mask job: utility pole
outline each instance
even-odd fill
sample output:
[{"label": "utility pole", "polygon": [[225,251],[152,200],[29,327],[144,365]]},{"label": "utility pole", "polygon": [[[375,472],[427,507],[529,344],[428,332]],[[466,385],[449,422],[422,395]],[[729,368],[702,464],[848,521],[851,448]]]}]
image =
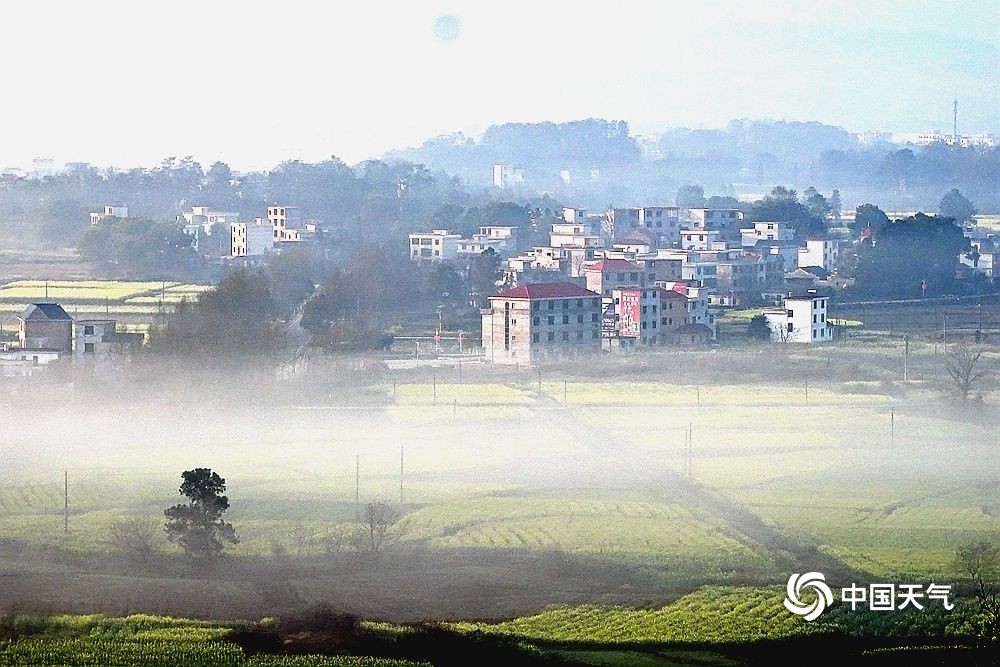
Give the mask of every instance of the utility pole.
[{"label": "utility pole", "polygon": [[908,373],[908,361],[909,339],[908,335],[904,337],[904,350],[903,373],[903,382],[907,381]]},{"label": "utility pole", "polygon": [[957,123],[958,103],[956,97],[953,102],[953,140],[956,146],[958,145]]},{"label": "utility pole", "polygon": [[432,373],[432,379],[433,401],[433,405],[437,406],[436,405],[437,401],[436,382],[436,373]]},{"label": "utility pole", "polygon": [[355,500],[356,512],[360,518],[360,455],[356,455],[356,487]]},{"label": "utility pole", "polygon": [[64,469],[64,533],[68,534],[68,471]]},{"label": "utility pole", "polygon": [[537,388],[540,393],[541,391],[541,370],[539,367],[537,370]]},{"label": "utility pole", "polygon": [[890,448],[894,449],[895,440],[894,429],[894,407],[892,407],[890,411]]},{"label": "utility pole", "polygon": [[809,400],[809,388],[808,377],[805,377],[805,403],[808,404]]},{"label": "utility pole", "polygon": [[404,481],[404,446],[405,445],[401,444],[400,449],[400,505],[402,508],[404,501],[404,493],[403,489]]},{"label": "utility pole", "polygon": [[564,379],[564,404],[568,404],[568,381]]}]

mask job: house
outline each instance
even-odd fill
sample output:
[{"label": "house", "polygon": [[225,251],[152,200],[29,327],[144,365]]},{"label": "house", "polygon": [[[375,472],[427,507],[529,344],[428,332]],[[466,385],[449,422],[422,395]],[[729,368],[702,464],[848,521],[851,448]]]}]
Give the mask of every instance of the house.
[{"label": "house", "polygon": [[704,346],[710,343],[714,338],[714,334],[712,329],[706,325],[702,324],[687,324],[665,333],[666,343],[673,346],[688,347]]},{"label": "house", "polygon": [[600,351],[600,327],[601,297],[597,294],[571,282],[525,284],[489,297],[489,308],[481,310],[482,326],[482,341],[486,359],[491,362],[504,364],[527,363],[564,358],[572,358]]},{"label": "house", "polygon": [[798,268],[794,271],[785,273],[785,282],[787,290],[798,293],[804,292],[809,289],[816,287],[819,280],[818,276],[810,272],[803,268]]},{"label": "house", "polygon": [[257,217],[253,224],[234,222],[230,224],[231,234],[231,257],[258,257],[263,255],[274,248],[274,238],[272,225],[264,223],[263,218]]},{"label": "house", "polygon": [[681,248],[685,250],[704,250],[725,249],[725,244],[721,240],[720,233],[716,231],[701,229],[685,229],[680,231]]},{"label": "house", "polygon": [[619,240],[632,230],[638,228],[649,229],[655,233],[659,243],[668,246],[679,241],[679,233],[681,228],[679,208],[671,206],[648,206],[644,207],[610,208],[604,214],[606,224],[611,231],[611,238],[615,241]]},{"label": "house", "polygon": [[839,239],[810,238],[806,240],[806,247],[798,249],[798,258],[797,263],[799,267],[821,267],[829,272],[833,270],[839,258]]},{"label": "house", "polygon": [[[712,291],[698,285],[687,282],[658,282],[657,286],[662,287],[669,294],[661,294],[661,300],[672,299],[676,302],[681,302],[671,292],[675,293],[683,299],[684,308],[683,315],[683,322],[678,321],[671,315],[667,314],[667,325],[668,329],[686,324],[700,324],[708,327],[711,333],[711,339],[715,340],[716,332],[715,314],[709,309],[709,296]],[[669,305],[665,308],[661,305],[661,322],[664,309],[670,314],[674,309]]]},{"label": "house", "polygon": [[462,235],[449,233],[447,230],[437,229],[427,233],[413,233],[409,234],[410,259],[414,261],[452,261],[457,257],[459,243]]},{"label": "house", "polygon": [[299,242],[302,238],[302,233],[305,227],[300,207],[272,204],[267,207],[267,219],[272,228],[274,243]]},{"label": "house", "polygon": [[735,240],[739,239],[744,216],[743,212],[738,209],[689,208],[689,222],[687,226],[690,229],[706,230],[718,232],[721,238]]},{"label": "house", "polygon": [[827,342],[832,340],[832,328],[827,321],[828,296],[819,294],[814,288],[798,294],[790,292],[785,295],[783,309],[768,309],[763,312],[772,333],[772,340],[783,342],[808,343]]},{"label": "house", "polygon": [[48,350],[0,349],[0,377],[30,377],[39,369],[59,360],[61,353],[56,351]]},{"label": "house", "polygon": [[996,277],[995,268],[995,262],[998,252],[992,240],[984,239],[982,240],[972,240],[970,244],[971,248],[970,252],[961,254],[959,258],[960,264],[968,269],[974,275],[979,275],[991,280]]},{"label": "house", "polygon": [[763,240],[778,241],[792,241],[794,237],[794,232],[783,223],[774,221],[776,222],[755,222],[752,227],[744,228],[740,229],[743,247],[751,247],[755,245],[757,241]]},{"label": "house", "polygon": [[552,224],[550,235],[550,247],[566,247],[597,248],[599,244],[599,237],[591,233],[589,225],[581,223],[556,222]]},{"label": "house", "polygon": [[90,219],[91,225],[97,225],[102,221],[109,218],[128,218],[128,207],[123,205],[105,205],[102,211],[90,212]]},{"label": "house", "polygon": [[69,314],[58,304],[50,302],[30,304],[18,317],[18,341],[21,350],[41,350],[69,354],[73,348],[73,321]]},{"label": "house", "polygon": [[518,249],[518,227],[509,226],[487,225],[478,227],[478,233],[472,235],[472,240],[488,244],[499,252],[513,253]]},{"label": "house", "polygon": [[73,355],[74,359],[93,358],[106,358],[111,354],[116,341],[116,321],[111,319],[89,319],[87,320],[78,320],[73,323],[74,337],[74,346]]},{"label": "house", "polygon": [[611,298],[612,290],[625,287],[643,287],[646,283],[644,270],[637,264],[631,261],[623,259],[603,259],[584,266],[584,275],[587,289],[597,293],[606,298]]}]

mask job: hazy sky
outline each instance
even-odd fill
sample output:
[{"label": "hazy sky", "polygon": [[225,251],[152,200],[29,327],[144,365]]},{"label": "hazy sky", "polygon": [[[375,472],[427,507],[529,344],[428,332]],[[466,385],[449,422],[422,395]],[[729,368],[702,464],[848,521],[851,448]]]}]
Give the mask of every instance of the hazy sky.
[{"label": "hazy sky", "polygon": [[859,130],[915,131],[951,128],[951,98],[960,98],[959,130],[1000,132],[1000,3],[908,0],[631,2],[459,1],[342,2],[244,1],[17,2],[4,4],[5,88],[0,127],[0,166],[26,166],[34,156],[125,166],[158,164],[162,157],[192,155],[206,166],[219,158],[237,168],[269,168],[288,158],[319,160],[334,154],[351,163],[456,130],[475,135],[494,123],[599,117],[628,120],[636,133],[652,133],[669,126],[719,127],[735,117],[817,120]]}]

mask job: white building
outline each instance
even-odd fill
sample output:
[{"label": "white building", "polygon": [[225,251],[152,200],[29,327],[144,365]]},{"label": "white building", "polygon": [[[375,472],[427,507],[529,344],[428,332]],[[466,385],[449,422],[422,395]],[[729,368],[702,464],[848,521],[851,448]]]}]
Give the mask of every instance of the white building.
[{"label": "white building", "polygon": [[492,178],[493,186],[499,189],[503,189],[511,185],[520,184],[524,182],[524,170],[510,165],[492,164]]},{"label": "white building", "polygon": [[258,216],[253,224],[234,222],[230,224],[231,234],[231,257],[255,257],[263,255],[273,249],[274,244],[273,227]]},{"label": "white building", "polygon": [[829,272],[833,270],[839,257],[839,241],[835,239],[807,239],[805,247],[798,250],[798,267],[820,267]]},{"label": "white building", "polygon": [[685,229],[680,231],[681,247],[684,250],[695,250],[699,251],[718,250],[724,250],[725,246],[720,237],[720,232],[704,229]]},{"label": "white building", "polygon": [[300,241],[304,225],[301,209],[296,206],[285,206],[273,204],[267,207],[267,218],[272,228],[273,238],[274,243],[295,242]]},{"label": "white building", "polygon": [[439,229],[426,233],[409,233],[410,259],[416,261],[451,261],[457,257],[461,235],[450,233],[446,230]]},{"label": "white building", "polygon": [[739,236],[744,217],[743,212],[737,209],[690,208],[689,213],[689,221],[688,228],[693,229],[713,230],[719,232],[724,238],[735,238]]},{"label": "white building", "polygon": [[90,213],[90,221],[92,225],[97,225],[103,220],[109,218],[128,218],[128,207],[123,205],[105,205],[102,211],[95,211]]},{"label": "white building", "polygon": [[741,228],[742,244],[744,247],[753,246],[758,240],[789,241],[793,240],[794,236],[793,231],[780,222],[754,222],[753,227],[745,228]]},{"label": "white building", "polygon": [[828,297],[817,294],[817,290],[808,290],[805,294],[796,294],[789,293],[785,296],[783,309],[768,309],[763,312],[772,333],[772,340],[783,342],[806,343],[826,342],[832,340],[832,328],[827,321]]},{"label": "white building", "polygon": [[962,265],[971,269],[971,273],[975,275],[981,275],[989,279],[993,279],[996,277],[995,268],[995,262],[998,252],[990,241],[979,240],[970,241],[971,249],[968,254],[964,253],[959,255],[959,261]]}]

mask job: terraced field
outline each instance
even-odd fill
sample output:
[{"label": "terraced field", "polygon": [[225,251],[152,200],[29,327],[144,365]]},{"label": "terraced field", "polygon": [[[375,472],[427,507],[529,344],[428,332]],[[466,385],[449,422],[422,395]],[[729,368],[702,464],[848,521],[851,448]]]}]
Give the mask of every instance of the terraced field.
[{"label": "terraced field", "polygon": [[174,282],[110,281],[89,280],[67,281],[15,280],[0,285],[0,317],[20,314],[29,303],[45,300],[58,302],[74,317],[96,317],[107,316],[123,318],[131,322],[142,322],[176,306],[182,299],[192,300],[212,286],[187,284]]}]

